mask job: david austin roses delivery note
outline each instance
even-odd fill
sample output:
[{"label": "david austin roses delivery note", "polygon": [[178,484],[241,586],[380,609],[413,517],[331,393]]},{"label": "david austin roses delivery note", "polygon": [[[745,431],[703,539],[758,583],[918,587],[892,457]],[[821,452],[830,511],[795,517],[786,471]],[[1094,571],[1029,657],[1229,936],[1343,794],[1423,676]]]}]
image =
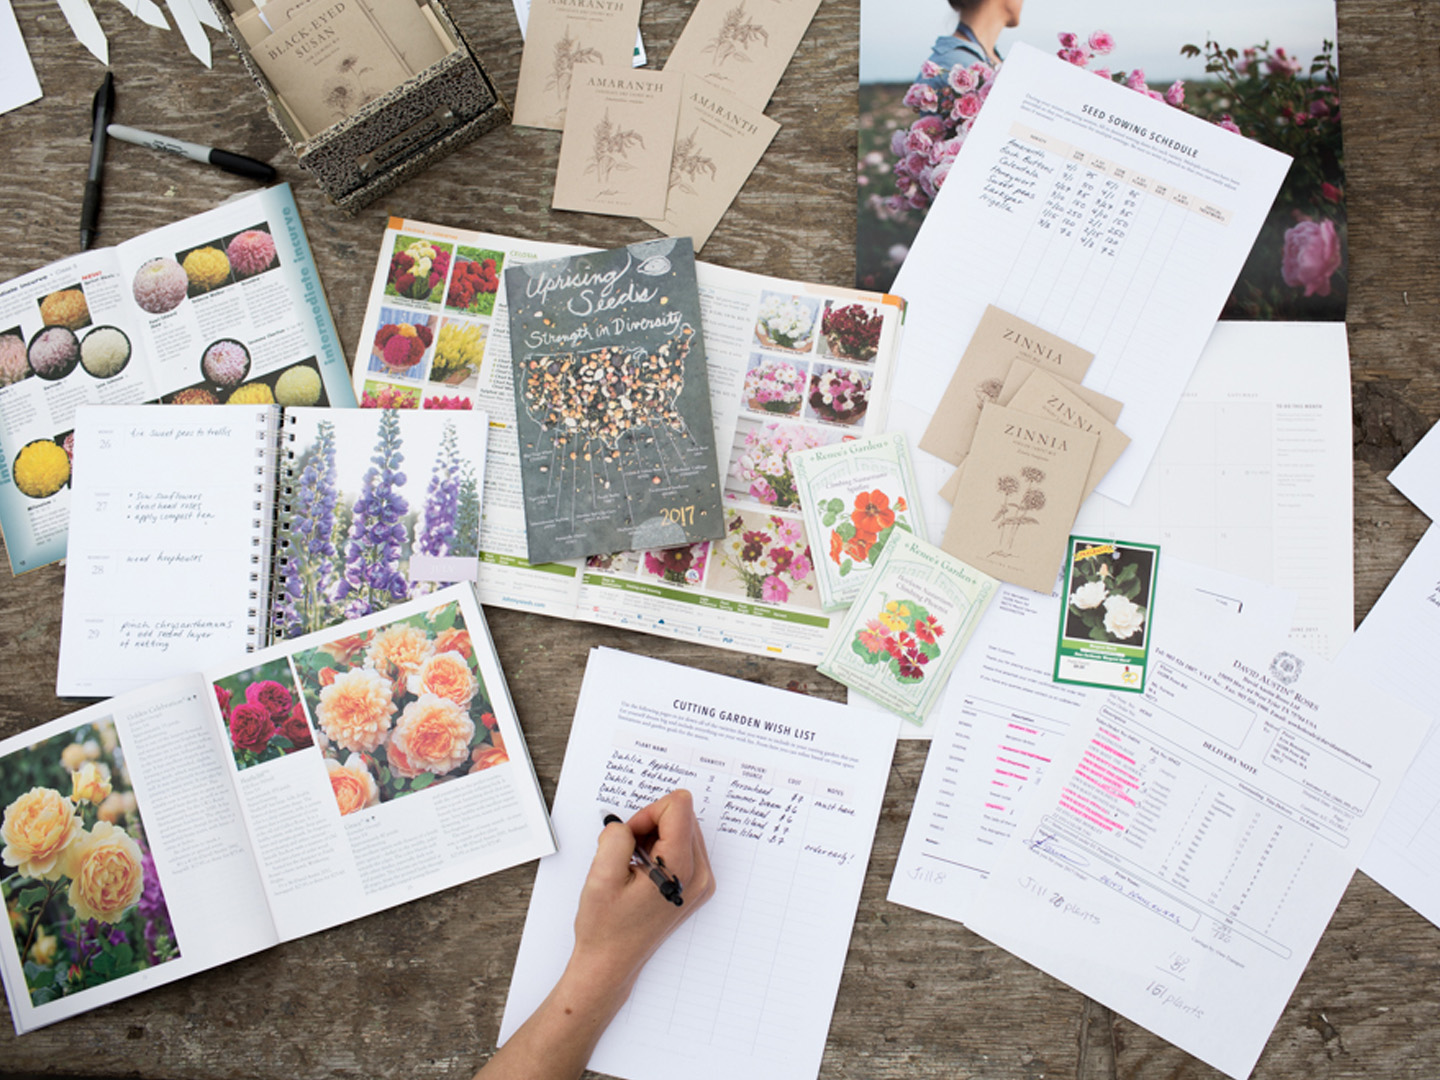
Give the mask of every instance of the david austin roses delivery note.
[{"label": "david austin roses delivery note", "polygon": [[92,706],[0,743],[0,887],[10,919],[0,947],[0,973],[18,1034],[270,947],[550,853],[556,846],[528,754],[481,612],[468,586],[453,586],[401,606]]}]

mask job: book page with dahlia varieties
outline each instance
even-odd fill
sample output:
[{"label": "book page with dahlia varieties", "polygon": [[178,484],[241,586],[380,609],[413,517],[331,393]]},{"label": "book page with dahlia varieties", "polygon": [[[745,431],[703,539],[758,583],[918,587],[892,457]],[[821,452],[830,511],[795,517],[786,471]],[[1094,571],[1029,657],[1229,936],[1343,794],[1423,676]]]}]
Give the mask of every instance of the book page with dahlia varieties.
[{"label": "book page with dahlia varieties", "polygon": [[470,586],[453,585],[378,613],[262,650],[205,674],[218,708],[211,720],[225,742],[224,769],[232,775],[279,936],[288,941],[547,854],[556,850],[549,819],[486,624]]}]

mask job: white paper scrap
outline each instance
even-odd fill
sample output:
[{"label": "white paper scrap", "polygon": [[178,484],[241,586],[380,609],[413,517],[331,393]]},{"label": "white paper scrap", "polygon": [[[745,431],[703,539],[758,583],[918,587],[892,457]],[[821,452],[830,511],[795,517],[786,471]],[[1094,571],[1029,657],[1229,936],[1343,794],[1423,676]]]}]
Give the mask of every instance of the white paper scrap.
[{"label": "white paper scrap", "polygon": [[108,41],[96,18],[88,0],[56,0],[76,37],[95,57],[108,66]]},{"label": "white paper scrap", "polygon": [[0,113],[7,112],[42,97],[42,90],[9,0],[0,0]]}]

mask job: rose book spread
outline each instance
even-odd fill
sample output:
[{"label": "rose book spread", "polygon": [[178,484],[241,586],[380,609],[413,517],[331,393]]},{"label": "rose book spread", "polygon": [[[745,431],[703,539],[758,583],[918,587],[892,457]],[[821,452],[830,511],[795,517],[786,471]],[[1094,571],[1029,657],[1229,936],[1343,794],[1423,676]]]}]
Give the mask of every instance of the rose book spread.
[{"label": "rose book spread", "polygon": [[70,502],[75,413],[82,404],[278,404],[290,406],[354,406],[345,360],[289,185],[280,184],[109,248],[85,252],[0,285],[0,519],[13,573],[20,573],[64,558]]},{"label": "rose book spread", "polygon": [[[370,616],[91,706],[0,743],[0,883],[14,932],[0,936],[0,970],[18,1034],[270,947],[556,851],[550,823],[486,624],[469,586],[455,585]],[[62,945],[72,964],[51,964]]]},{"label": "rose book spread", "polygon": [[233,655],[377,611],[445,583],[476,580],[487,421],[483,412],[431,413],[253,406],[249,409],[143,406],[81,408],[76,415],[76,448],[87,465],[75,477],[56,693],[92,697],[119,693],[198,669]]}]

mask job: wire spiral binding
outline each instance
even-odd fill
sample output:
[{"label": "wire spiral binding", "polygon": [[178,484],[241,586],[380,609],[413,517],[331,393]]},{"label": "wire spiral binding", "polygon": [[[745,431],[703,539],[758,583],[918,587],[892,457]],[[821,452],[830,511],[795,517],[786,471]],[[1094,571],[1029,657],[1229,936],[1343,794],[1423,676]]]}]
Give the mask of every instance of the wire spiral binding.
[{"label": "wire spiral binding", "polygon": [[294,491],[293,466],[295,452],[289,445],[296,440],[295,432],[283,430],[284,426],[297,424],[297,417],[286,415],[282,407],[280,411],[281,430],[277,432],[277,455],[283,452],[283,460],[278,462],[275,471],[275,501],[270,542],[270,558],[269,575],[271,600],[267,612],[269,636],[272,643],[285,637],[284,615],[282,606],[286,591],[293,506],[291,500]]},{"label": "wire spiral binding", "polygon": [[269,416],[264,425],[257,431],[256,438],[261,444],[255,452],[259,462],[253,467],[256,478],[253,488],[255,498],[252,504],[252,550],[250,561],[247,619],[246,652],[254,652],[265,643],[262,639],[264,628],[259,615],[268,584],[262,576],[261,568],[265,560],[265,546],[269,536],[265,515],[271,458],[271,439]]}]

